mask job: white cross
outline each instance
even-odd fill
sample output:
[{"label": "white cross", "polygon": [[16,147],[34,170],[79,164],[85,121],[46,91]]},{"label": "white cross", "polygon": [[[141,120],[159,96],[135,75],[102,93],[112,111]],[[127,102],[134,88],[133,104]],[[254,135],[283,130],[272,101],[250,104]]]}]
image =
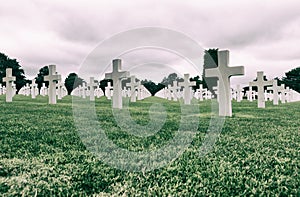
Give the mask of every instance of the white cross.
[{"label": "white cross", "polygon": [[258,90],[258,108],[265,108],[265,104],[264,91],[264,87],[267,86],[271,86],[273,83],[273,81],[265,81],[264,79],[264,75],[263,71],[259,71],[258,73],[257,71],[257,81],[251,82],[250,81],[249,86],[257,86]]},{"label": "white cross", "polygon": [[54,65],[49,65],[49,74],[48,76],[44,76],[44,80],[47,81],[49,81],[49,104],[56,104],[56,84],[58,80],[61,80],[61,75],[58,75],[56,71],[56,66]]},{"label": "white cross", "polygon": [[191,91],[190,87],[195,86],[196,86],[196,82],[194,81],[190,82],[189,78],[189,74],[184,74],[184,81],[179,83],[179,86],[185,87],[184,88],[183,92],[184,91],[183,99],[184,97],[184,104],[189,105],[191,101]]},{"label": "white cross", "polygon": [[107,82],[107,86],[105,88],[105,95],[109,101],[111,98],[111,91],[112,89],[111,82]]},{"label": "white cross", "polygon": [[244,75],[244,68],[243,66],[233,67],[229,67],[229,53],[228,49],[223,51],[218,51],[218,60],[219,64],[217,68],[210,69],[206,69],[205,72],[205,76],[208,77],[218,77],[219,83],[218,95],[219,99],[218,98],[219,104],[219,115],[222,116],[232,116],[231,94],[230,83],[230,77],[233,76]]},{"label": "white cross", "polygon": [[130,74],[126,71],[118,71],[121,70],[121,59],[115,59],[112,61],[113,65],[113,69],[112,73],[106,73],[105,76],[106,79],[112,79],[113,81],[113,98],[112,107],[115,108],[122,109],[122,94],[121,79],[124,78],[128,78]]},{"label": "white cross", "polygon": [[197,94],[197,98],[201,101],[203,101],[203,90],[204,92],[203,86],[201,83],[199,86],[199,89],[196,90]]},{"label": "white cross", "polygon": [[57,86],[57,92],[58,100],[61,100],[63,96],[62,90],[63,91],[64,84],[61,80],[56,84]]},{"label": "white cross", "polygon": [[170,87],[171,92],[172,90],[173,96],[173,100],[176,101],[178,100],[178,90],[180,90],[180,86],[179,88],[178,83],[177,81],[173,81],[173,85],[174,86]]},{"label": "white cross", "polygon": [[132,102],[136,102],[136,88],[139,84],[140,83],[136,82],[136,78],[134,75],[130,77],[130,83],[126,83],[126,86],[130,87],[130,97],[131,97],[130,101]]},{"label": "white cross", "polygon": [[243,88],[241,88],[239,84],[238,84],[236,88],[237,98],[237,102],[241,102],[243,98]]},{"label": "white cross", "polygon": [[281,103],[283,103],[283,104],[287,102],[288,98],[287,100],[287,94],[286,96],[287,91],[284,84],[280,84],[282,85],[278,88],[278,92],[281,92]]},{"label": "white cross", "polygon": [[88,85],[90,92],[90,101],[95,101],[95,87],[99,86],[97,85],[99,84],[95,83],[94,77],[90,77],[90,81]]},{"label": "white cross", "polygon": [[31,89],[31,93],[32,99],[35,99],[36,97],[36,90],[37,84],[36,83],[36,79],[33,79],[31,85],[30,84]]},{"label": "white cross", "polygon": [[3,82],[6,82],[6,102],[12,102],[13,93],[13,89],[12,85],[15,80],[16,82],[16,77],[14,76],[12,76],[12,68],[7,68],[6,71],[6,77],[3,78]]}]

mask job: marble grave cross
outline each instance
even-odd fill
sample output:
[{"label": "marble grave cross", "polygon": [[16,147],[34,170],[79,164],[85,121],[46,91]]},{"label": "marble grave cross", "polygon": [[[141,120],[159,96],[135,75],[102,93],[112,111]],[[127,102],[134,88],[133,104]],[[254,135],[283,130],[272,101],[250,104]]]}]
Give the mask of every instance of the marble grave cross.
[{"label": "marble grave cross", "polygon": [[128,78],[130,74],[126,71],[120,71],[121,69],[121,59],[114,59],[112,63],[113,63],[113,71],[110,73],[105,73],[105,79],[112,79],[113,81],[113,95],[112,106],[113,108],[122,109],[122,86],[121,82],[122,78]]},{"label": "marble grave cross", "polygon": [[6,77],[3,78],[3,82],[6,82],[6,102],[12,102],[13,92],[13,82],[16,81],[16,77],[14,76],[12,76],[12,68],[6,68]]},{"label": "marble grave cross", "polygon": [[264,78],[264,73],[263,71],[259,71],[258,73],[257,71],[257,81],[250,82],[249,85],[249,86],[253,87],[251,86],[257,86],[258,90],[258,108],[265,108],[265,103],[264,92],[264,88],[265,86],[269,86],[273,85],[273,81],[265,81]]},{"label": "marble grave cross", "polygon": [[58,75],[56,71],[56,65],[49,65],[49,74],[48,76],[44,76],[44,80],[47,81],[49,81],[49,89],[48,87],[49,93],[48,92],[49,99],[49,104],[56,104],[56,85],[57,81],[61,80],[61,75]]},{"label": "marble grave cross", "polygon": [[229,53],[228,49],[223,51],[218,51],[218,60],[219,64],[217,68],[210,69],[206,69],[205,72],[205,76],[208,77],[218,77],[219,84],[218,93],[219,111],[219,115],[222,116],[227,116],[231,117],[232,115],[231,93],[230,82],[230,77],[234,76],[243,75],[244,75],[244,68],[243,66],[233,67],[229,67]]}]

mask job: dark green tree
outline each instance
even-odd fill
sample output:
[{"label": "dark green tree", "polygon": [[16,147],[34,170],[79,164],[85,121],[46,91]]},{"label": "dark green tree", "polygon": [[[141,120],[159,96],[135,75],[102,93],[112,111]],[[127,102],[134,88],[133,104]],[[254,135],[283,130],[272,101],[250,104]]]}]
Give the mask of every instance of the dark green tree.
[{"label": "dark green tree", "polygon": [[100,80],[100,85],[99,86],[105,95],[105,88],[108,84],[108,82],[111,82],[111,86],[113,86],[113,82],[112,79],[102,79],[104,80]]},{"label": "dark green tree", "polygon": [[205,76],[205,74],[204,70],[207,69],[214,68],[218,67],[218,49],[209,49],[204,51],[204,57],[203,74],[202,78],[203,80],[203,87],[208,89],[211,90],[214,95],[215,96],[216,96],[213,90],[213,87],[218,85],[217,84],[218,78],[216,77],[209,77],[209,78]]},{"label": "dark green tree", "polygon": [[151,96],[153,96],[159,91],[165,87],[166,86],[161,83],[155,84],[157,83],[155,83],[150,80],[149,81],[146,79],[144,80],[143,81],[142,79],[141,84],[145,86],[145,87],[151,94]]},{"label": "dark green tree", "polygon": [[79,77],[76,73],[70,73],[65,80],[65,86],[67,90],[69,95],[70,95],[73,90],[74,89],[80,85],[83,85],[81,84],[85,81],[83,79]]},{"label": "dark green tree", "polygon": [[283,77],[280,81],[280,83],[282,83],[294,90],[300,93],[300,67],[296,67],[298,68],[295,68],[291,70],[286,73],[285,72],[285,77]]},{"label": "dark green tree", "polygon": [[16,59],[11,59],[6,55],[2,53],[0,53],[0,82],[2,82],[4,76],[5,78],[6,74],[6,68],[12,68],[12,73],[16,78],[15,84],[16,84],[17,91],[18,91],[26,84],[25,73],[23,69],[21,67],[19,63]]},{"label": "dark green tree", "polygon": [[44,76],[45,76],[49,75],[49,71],[48,66],[45,66],[40,69],[38,75],[37,73],[37,77],[35,77],[36,81],[36,82],[38,85],[39,90],[41,88],[43,83],[45,83],[46,87],[48,87],[49,83],[48,81],[44,81]]},{"label": "dark green tree", "polygon": [[169,85],[173,86],[171,85],[173,85],[173,81],[175,81],[182,82],[183,80],[182,78],[178,77],[179,76],[175,73],[172,73],[167,76],[169,77],[164,77],[161,83],[163,85],[167,87]]},{"label": "dark green tree", "polygon": [[196,86],[194,86],[192,87],[194,91],[200,87],[200,84],[203,84],[203,81],[199,78],[201,77],[197,76],[189,79],[191,80],[189,81],[195,81],[196,82]]}]

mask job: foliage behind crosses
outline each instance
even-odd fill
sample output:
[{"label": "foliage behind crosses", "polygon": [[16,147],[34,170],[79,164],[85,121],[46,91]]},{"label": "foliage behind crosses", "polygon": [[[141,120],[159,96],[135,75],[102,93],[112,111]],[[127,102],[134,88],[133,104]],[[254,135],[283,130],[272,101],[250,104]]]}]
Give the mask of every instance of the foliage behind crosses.
[{"label": "foliage behind crosses", "polygon": [[40,89],[41,88],[43,83],[45,83],[46,87],[50,86],[49,85],[49,82],[48,81],[44,81],[44,76],[50,75],[49,74],[49,70],[48,66],[45,66],[40,69],[38,75],[37,73],[37,77],[35,77],[36,81],[36,82],[38,85],[38,89]]},{"label": "foliage behind crosses", "polygon": [[201,77],[197,76],[189,79],[191,80],[189,81],[195,81],[196,82],[196,86],[192,86],[192,88],[195,92],[195,90],[200,88],[200,84],[204,84],[204,82],[199,78]]},{"label": "foliage behind crosses", "polygon": [[5,78],[6,74],[6,68],[12,68],[12,73],[16,78],[16,82],[15,80],[17,91],[18,91],[26,84],[25,73],[24,71],[19,64],[16,59],[11,59],[6,55],[2,53],[0,53],[0,81],[1,83],[4,76]]},{"label": "foliage behind crosses", "polygon": [[142,80],[141,83],[151,94],[151,96],[153,96],[159,91],[165,87],[166,86],[161,83],[155,84],[157,83],[155,83],[150,80],[148,82],[147,78],[146,80]]},{"label": "foliage behind crosses", "polygon": [[205,50],[204,55],[203,75],[202,80],[203,78],[204,84],[203,82],[203,87],[206,88],[210,89],[215,96],[216,96],[213,90],[213,87],[218,85],[217,84],[218,78],[216,77],[211,77],[207,78],[205,77],[205,73],[204,71],[205,69],[216,68],[218,67],[218,49],[207,49],[209,50]]},{"label": "foliage behind crosses", "polygon": [[164,77],[161,83],[163,85],[167,87],[169,85],[173,86],[173,81],[183,82],[183,79],[179,77],[178,76],[176,73],[172,73],[167,76],[169,77]]},{"label": "foliage behind crosses", "polygon": [[286,73],[285,74],[286,76],[281,79],[283,80],[280,80],[280,83],[282,83],[294,90],[300,93],[300,67],[297,67]]},{"label": "foliage behind crosses", "polygon": [[70,73],[65,80],[65,86],[67,90],[69,95],[70,95],[73,90],[74,89],[80,85],[83,85],[81,84],[85,81],[83,79],[79,77],[76,73]]}]

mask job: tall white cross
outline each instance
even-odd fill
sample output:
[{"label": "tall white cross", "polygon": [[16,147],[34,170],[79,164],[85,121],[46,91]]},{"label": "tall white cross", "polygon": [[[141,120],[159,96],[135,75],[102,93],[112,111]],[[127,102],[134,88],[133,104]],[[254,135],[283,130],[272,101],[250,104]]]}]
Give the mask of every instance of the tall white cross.
[{"label": "tall white cross", "polygon": [[251,82],[250,81],[249,86],[257,86],[258,90],[258,108],[265,108],[265,104],[264,91],[264,87],[267,86],[271,86],[273,83],[273,81],[265,81],[264,78],[264,73],[263,71],[259,71],[258,73],[257,71],[257,81]]},{"label": "tall white cross", "polygon": [[219,100],[218,98],[219,104],[219,115],[222,116],[227,116],[231,117],[232,115],[231,95],[230,82],[230,77],[234,76],[243,75],[244,75],[244,68],[243,66],[233,67],[229,67],[229,53],[228,49],[223,51],[218,51],[218,60],[219,64],[217,68],[210,69],[206,69],[205,72],[205,76],[208,77],[218,77],[219,85],[218,94]]},{"label": "tall white cross", "polygon": [[99,86],[97,85],[99,84],[95,83],[94,77],[90,77],[90,83],[89,81],[88,85],[90,92],[90,101],[95,101],[95,87]]},{"label": "tall white cross", "polygon": [[56,104],[56,85],[57,81],[61,80],[61,75],[58,75],[56,71],[56,65],[49,65],[49,74],[48,76],[44,76],[44,80],[47,81],[49,81],[49,94],[48,92],[49,98],[49,104]]},{"label": "tall white cross", "polygon": [[6,68],[6,77],[3,78],[3,82],[6,82],[6,102],[12,102],[13,92],[13,85],[12,85],[15,80],[16,82],[16,77],[14,76],[12,76],[12,68]]},{"label": "tall white cross", "polygon": [[189,78],[189,74],[184,74],[184,81],[179,83],[179,87],[180,86],[184,87],[184,93],[183,97],[184,99],[184,104],[189,105],[191,102],[191,91],[190,87],[195,86],[196,86],[196,82],[194,81],[190,82]]},{"label": "tall white cross", "polygon": [[126,83],[126,86],[130,87],[130,98],[131,96],[130,101],[132,102],[136,102],[136,88],[139,84],[140,83],[136,82],[136,78],[133,74],[130,78],[130,83]]},{"label": "tall white cross", "polygon": [[130,74],[126,71],[120,71],[121,69],[121,59],[115,59],[112,61],[113,65],[113,69],[112,73],[105,73],[105,79],[112,79],[113,81],[113,96],[112,107],[115,108],[122,109],[122,88],[121,79],[124,78],[128,78]]}]

